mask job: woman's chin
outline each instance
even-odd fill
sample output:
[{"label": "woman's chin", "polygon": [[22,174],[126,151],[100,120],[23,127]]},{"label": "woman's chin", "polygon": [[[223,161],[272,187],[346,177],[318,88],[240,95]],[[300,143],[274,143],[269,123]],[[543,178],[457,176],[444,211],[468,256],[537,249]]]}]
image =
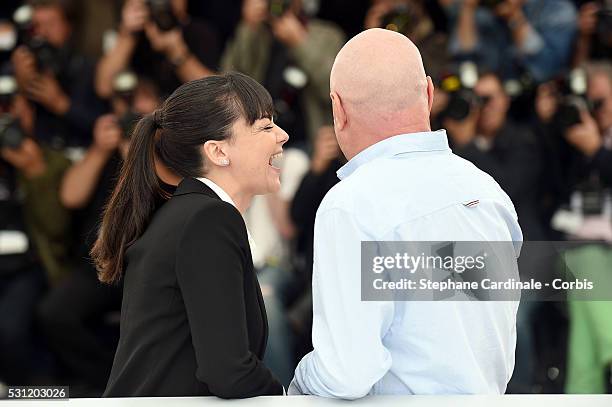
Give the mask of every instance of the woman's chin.
[{"label": "woman's chin", "polygon": [[278,193],[280,190],[281,186],[280,184],[280,180],[275,183],[269,186],[267,194],[268,193]]},{"label": "woman's chin", "polygon": [[281,170],[278,168],[271,166],[269,166],[269,170],[270,170],[268,186],[269,192],[267,193],[274,193],[279,191],[280,189],[280,174]]},{"label": "woman's chin", "polygon": [[280,174],[273,176],[269,181],[267,185],[267,189],[266,193],[275,193],[279,192],[281,186],[280,179]]}]

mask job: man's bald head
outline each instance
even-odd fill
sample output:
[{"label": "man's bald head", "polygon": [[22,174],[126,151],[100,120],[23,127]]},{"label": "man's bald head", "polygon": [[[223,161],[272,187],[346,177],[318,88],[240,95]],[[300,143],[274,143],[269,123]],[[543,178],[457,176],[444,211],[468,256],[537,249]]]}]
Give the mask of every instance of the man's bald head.
[{"label": "man's bald head", "polygon": [[[426,76],[420,54],[416,46],[405,36],[392,31],[381,29],[370,29],[359,34],[350,40],[339,52],[333,65],[330,80],[330,86],[336,122],[345,114],[350,132],[368,135],[375,130],[380,139],[403,133],[429,130],[429,113],[433,99],[433,86],[430,79]],[[369,123],[376,125],[367,130]],[[343,131],[337,127],[336,132]],[[356,143],[360,140],[349,140]]]}]

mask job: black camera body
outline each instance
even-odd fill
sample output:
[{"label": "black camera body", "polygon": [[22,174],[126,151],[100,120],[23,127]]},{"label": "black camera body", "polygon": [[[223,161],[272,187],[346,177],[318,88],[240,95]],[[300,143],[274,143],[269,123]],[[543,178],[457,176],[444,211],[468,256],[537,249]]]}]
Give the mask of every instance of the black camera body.
[{"label": "black camera body", "polygon": [[292,0],[269,0],[269,12],[271,16],[278,18],[285,14],[292,6]]},{"label": "black camera body", "polygon": [[444,116],[457,121],[462,121],[467,118],[474,107],[484,106],[488,102],[487,98],[480,97],[471,89],[463,88],[451,93],[448,104],[444,112]]},{"label": "black camera body", "polygon": [[575,69],[565,78],[558,82],[559,100],[557,110],[555,113],[554,120],[558,125],[563,135],[569,128],[582,122],[581,115],[581,111],[591,111],[592,107],[586,96],[587,84],[586,72],[582,69]]},{"label": "black camera body", "polygon": [[478,69],[474,63],[468,61],[459,65],[457,69],[457,74],[453,74],[447,75],[440,80],[440,88],[449,95],[449,100],[447,105],[442,114],[442,116],[458,121],[466,120],[473,108],[483,106],[488,102],[488,98],[483,98],[478,96],[473,89],[478,79]]},{"label": "black camera body", "polygon": [[60,50],[53,46],[49,42],[42,38],[34,37],[26,45],[34,56],[36,63],[36,67],[39,72],[51,71],[55,77],[62,71],[63,62]]},{"label": "black camera body", "polygon": [[149,9],[151,19],[161,31],[169,31],[179,26],[179,22],[174,13],[171,6],[170,0],[147,0],[146,3]]}]

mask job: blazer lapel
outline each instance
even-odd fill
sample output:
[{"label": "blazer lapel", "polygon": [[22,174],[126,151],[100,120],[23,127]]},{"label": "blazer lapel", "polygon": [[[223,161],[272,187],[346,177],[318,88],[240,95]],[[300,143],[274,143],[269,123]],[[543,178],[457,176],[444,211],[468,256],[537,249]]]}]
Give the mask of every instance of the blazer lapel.
[{"label": "blazer lapel", "polygon": [[[255,271],[250,250],[249,249],[247,254],[251,265],[251,277],[254,281],[259,308],[263,322],[263,339],[259,354],[263,357],[267,344],[269,330],[266,311],[261,289]],[[205,184],[197,179],[188,177],[183,179],[174,192],[173,196],[177,196],[194,193],[203,194],[216,199],[221,199],[214,191]]]},{"label": "blazer lapel", "polygon": [[213,198],[220,199],[220,198],[212,189],[202,182],[194,178],[187,177],[183,179],[179,184],[174,192],[173,196],[177,196],[194,193],[204,194]]}]

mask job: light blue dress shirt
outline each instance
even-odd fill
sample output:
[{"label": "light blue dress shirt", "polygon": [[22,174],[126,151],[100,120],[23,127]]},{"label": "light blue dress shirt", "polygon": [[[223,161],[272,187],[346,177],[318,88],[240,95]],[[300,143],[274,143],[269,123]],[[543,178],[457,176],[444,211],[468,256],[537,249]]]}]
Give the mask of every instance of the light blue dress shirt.
[{"label": "light blue dress shirt", "polygon": [[[360,254],[362,241],[515,241],[517,258],[522,235],[511,200],[490,176],[450,151],[445,130],[394,136],[378,143],[361,152],[337,172],[341,181],[329,191],[318,209],[315,225],[313,283],[313,351],[301,359],[288,394],[311,394],[329,397],[352,399],[371,394],[503,394],[513,371],[516,336],[515,324],[518,302],[473,302],[361,301]],[[465,205],[476,200],[478,204]]]}]

